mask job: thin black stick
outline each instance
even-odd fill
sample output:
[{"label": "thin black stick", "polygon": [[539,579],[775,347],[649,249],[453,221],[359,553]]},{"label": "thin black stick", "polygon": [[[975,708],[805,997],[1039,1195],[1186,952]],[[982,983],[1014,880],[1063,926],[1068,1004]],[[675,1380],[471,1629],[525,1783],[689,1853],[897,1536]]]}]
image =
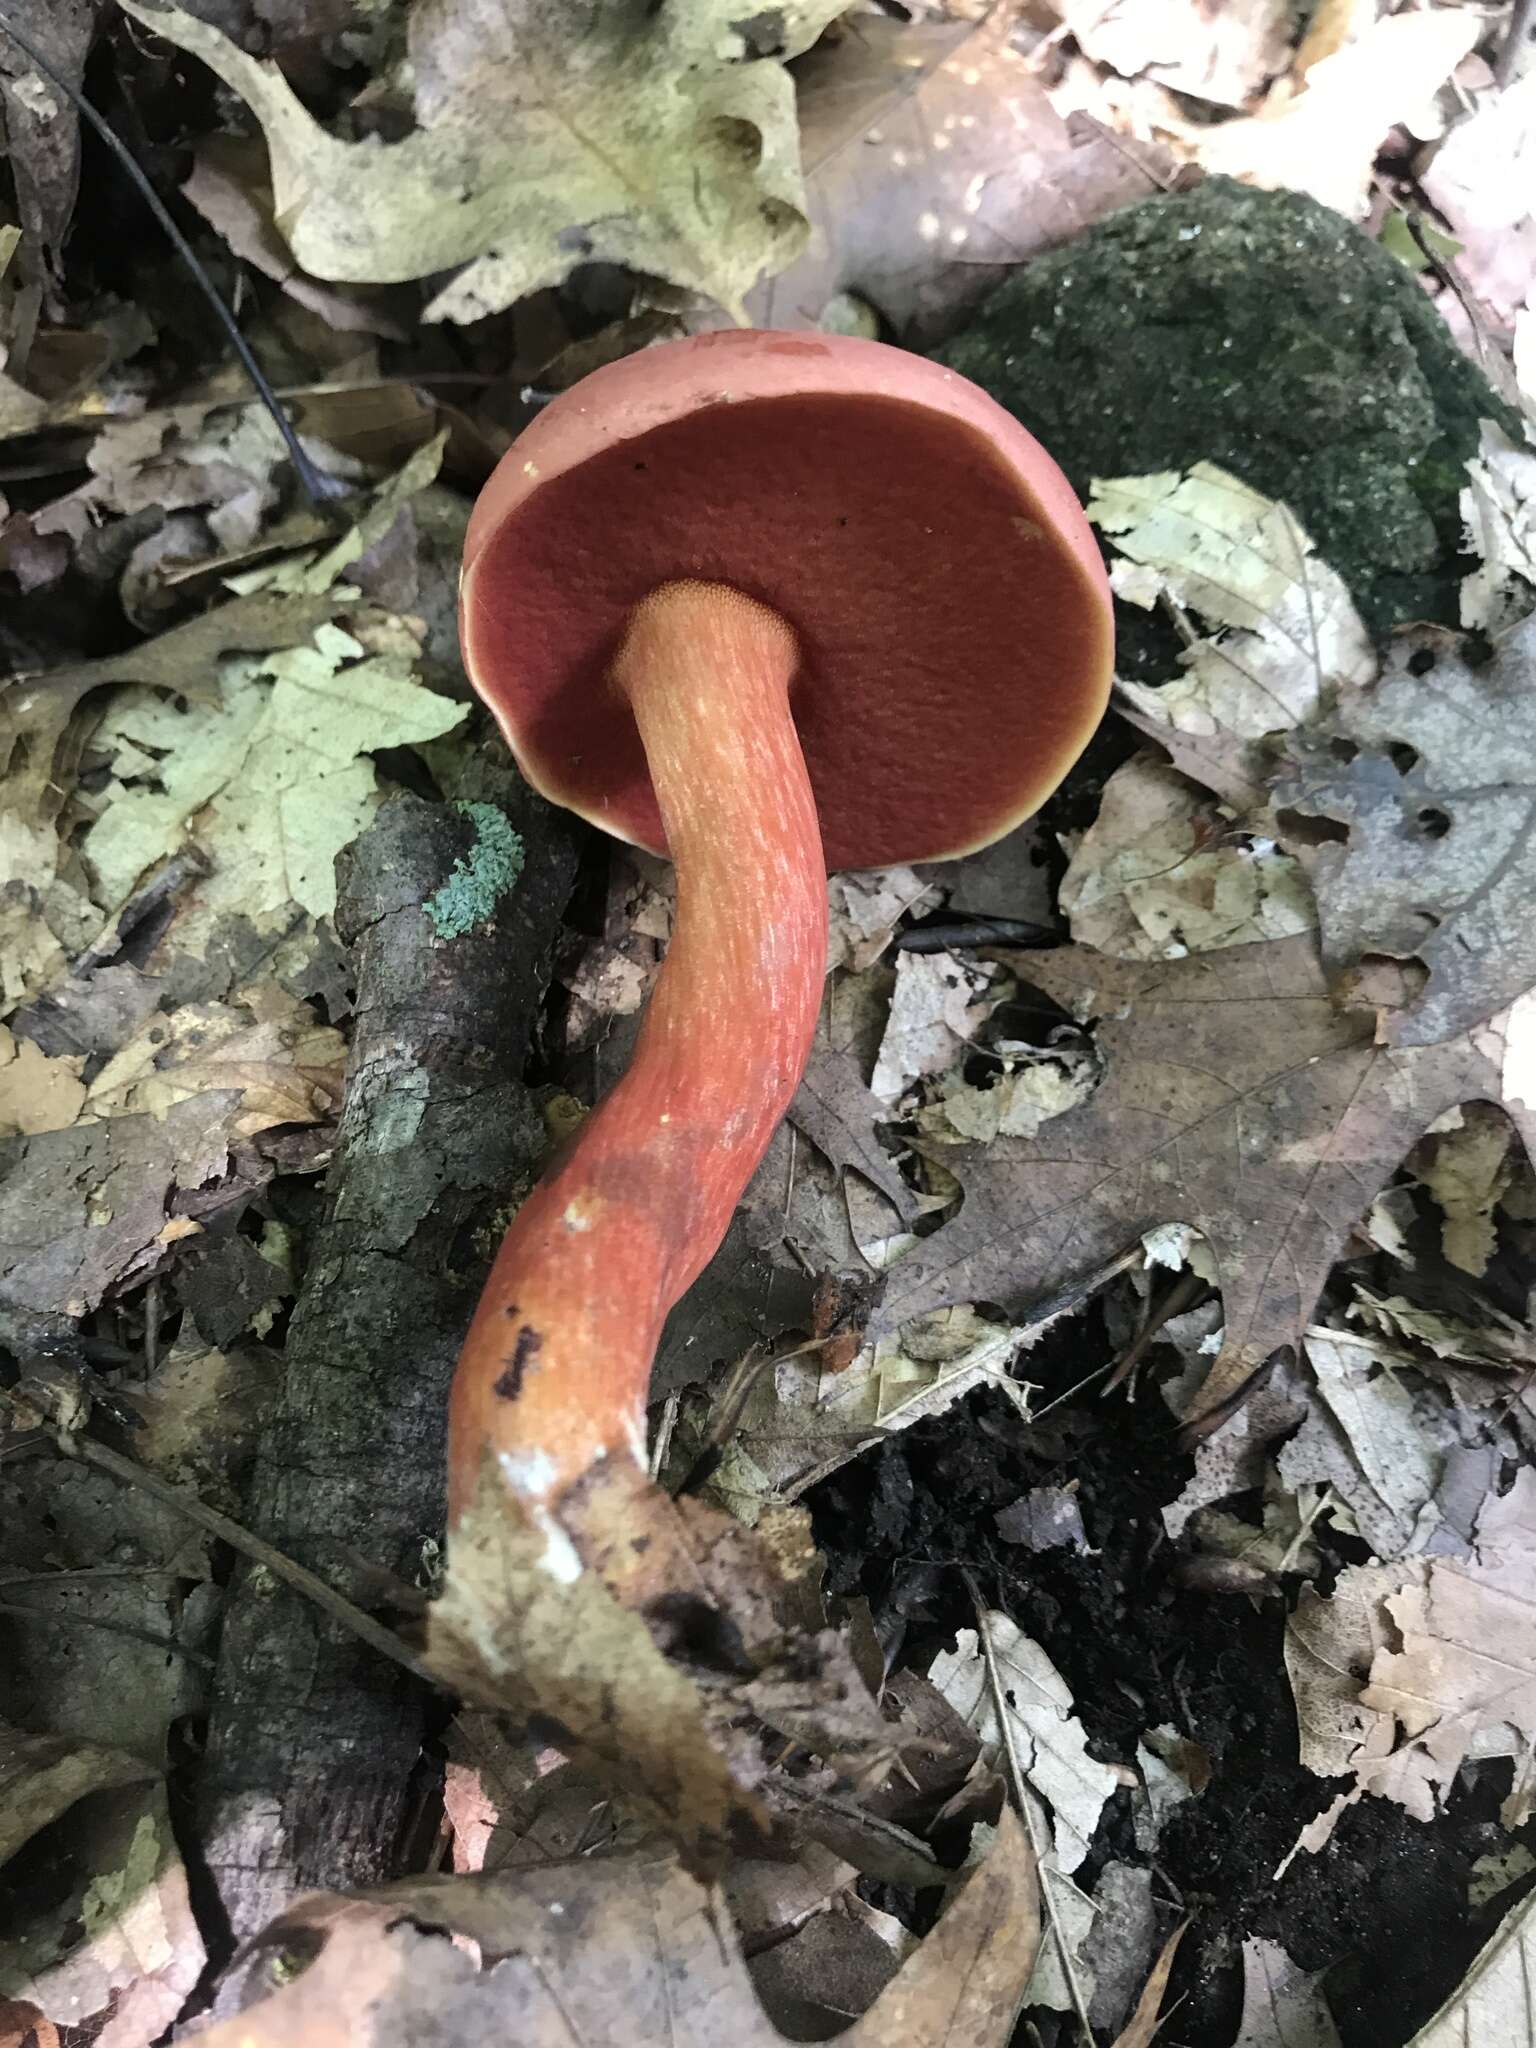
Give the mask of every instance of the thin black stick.
[{"label": "thin black stick", "polygon": [[0,27],[44,77],[68,98],[79,114],[95,131],[129,177],[205,295],[228,336],[249,379],[282,438],[302,488],[313,504],[320,508],[348,494],[348,485],[316,469],[231,312],[200,260],[129,150],[105,118],[56,70],[16,24],[8,6],[0,5]]}]

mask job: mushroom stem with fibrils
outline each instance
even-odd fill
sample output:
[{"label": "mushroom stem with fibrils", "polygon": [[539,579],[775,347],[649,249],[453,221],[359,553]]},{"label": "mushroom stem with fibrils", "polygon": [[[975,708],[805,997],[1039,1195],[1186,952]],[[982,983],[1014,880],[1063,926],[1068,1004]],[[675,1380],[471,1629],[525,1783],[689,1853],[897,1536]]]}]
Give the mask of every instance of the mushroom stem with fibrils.
[{"label": "mushroom stem with fibrils", "polygon": [[[791,1099],[810,1051],[825,969],[828,918],[825,870],[814,798],[788,703],[798,650],[782,618],[728,588],[684,581],[662,587],[637,608],[612,672],[638,723],[678,878],[676,927],[627,1071],[583,1126],[571,1149],[523,1205],[505,1237],[469,1332],[451,1413],[450,1471],[459,1485],[472,1483],[484,1445],[496,1445],[506,1484],[537,1510],[608,1457],[645,1459],[645,1397],[662,1321],[719,1245],[741,1193]],[[552,1529],[551,1567],[570,1570],[575,1560]]]},{"label": "mushroom stem with fibrils", "polygon": [[645,1393],[664,1318],[719,1247],[734,1208],[792,1097],[811,1046],[827,953],[826,869],[945,858],[992,842],[1037,808],[1081,752],[1107,701],[1112,649],[1109,591],[1096,543],[1066,479],[1026,430],[963,377],[903,351],[849,338],[728,331],[651,349],[600,370],[553,402],[518,440],[480,496],[466,540],[460,626],[467,668],[534,786],[619,836],[670,854],[678,872],[678,920],[629,1068],[512,1220],[463,1348],[450,1403],[450,1513],[456,1527],[487,1473],[544,1532],[546,1569],[573,1578],[582,1562],[561,1517],[592,1473],[644,1470]]}]

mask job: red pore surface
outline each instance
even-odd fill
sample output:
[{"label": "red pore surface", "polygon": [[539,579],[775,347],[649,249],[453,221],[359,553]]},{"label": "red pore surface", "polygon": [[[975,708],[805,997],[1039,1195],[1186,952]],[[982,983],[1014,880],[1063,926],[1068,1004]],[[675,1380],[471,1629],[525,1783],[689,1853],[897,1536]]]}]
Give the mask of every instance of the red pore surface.
[{"label": "red pore surface", "polygon": [[974,385],[924,358],[850,338],[726,331],[647,350],[595,373],[555,400],[521,436],[480,496],[467,536],[460,622],[468,669],[534,786],[617,835],[662,852],[667,849],[634,718],[607,675],[632,607],[661,584],[682,578],[725,583],[776,609],[793,627],[802,655],[790,696],[832,869],[940,857],[990,842],[1039,805],[1069,768],[1104,709],[1112,664],[1110,598],[1096,543],[1066,479],[1033,437]]}]

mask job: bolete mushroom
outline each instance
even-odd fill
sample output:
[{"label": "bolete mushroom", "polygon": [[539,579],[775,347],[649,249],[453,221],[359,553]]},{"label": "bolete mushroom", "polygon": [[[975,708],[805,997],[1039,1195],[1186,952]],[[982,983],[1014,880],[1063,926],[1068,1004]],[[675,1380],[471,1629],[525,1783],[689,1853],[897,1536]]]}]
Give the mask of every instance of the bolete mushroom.
[{"label": "bolete mushroom", "polygon": [[519,1210],[502,1244],[458,1363],[450,1413],[450,1512],[461,1515],[491,1454],[503,1484],[547,1535],[547,1568],[571,1577],[580,1565],[560,1521],[560,1500],[606,1460],[644,1463],[646,1390],[664,1318],[709,1260],[803,1073],[818,1011],[827,949],[826,870],[956,856],[994,841],[1036,809],[1074,762],[1105,708],[1113,645],[1109,591],[1095,541],[1067,481],[1039,443],[977,387],[931,361],[863,339],[730,330],[656,347],[599,370],[553,401],[521,435],[484,489],[467,530],[460,624],[466,667],[532,785],[613,835],[673,858],[679,891],[675,931],[627,1070]]}]

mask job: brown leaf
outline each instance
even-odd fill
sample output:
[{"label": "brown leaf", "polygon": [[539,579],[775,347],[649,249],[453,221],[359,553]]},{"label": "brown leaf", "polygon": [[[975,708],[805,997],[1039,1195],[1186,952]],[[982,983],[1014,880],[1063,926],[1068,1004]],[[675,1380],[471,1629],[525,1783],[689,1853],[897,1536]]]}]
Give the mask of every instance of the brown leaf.
[{"label": "brown leaf", "polygon": [[75,1807],[55,1839],[54,1883],[64,1877],[63,1896],[32,1897],[11,1916],[0,1949],[0,1978],[55,2021],[84,2029],[97,2048],[149,2048],[168,2031],[207,1960],[190,1903],[186,1873],[172,1835],[164,1787],[159,1784],[107,1793]]},{"label": "brown leaf", "polygon": [[1291,769],[1273,785],[1276,804],[1304,816],[1331,819],[1345,834],[1312,848],[1309,861],[1321,911],[1325,964],[1336,979],[1377,953],[1421,963],[1429,977],[1416,999],[1384,1020],[1385,1037],[1399,1045],[1424,1045],[1452,1038],[1536,985],[1536,921],[1530,916],[1536,865],[1536,617],[1503,638],[1492,662],[1473,668],[1450,636],[1427,629],[1398,638],[1379,682],[1346,696],[1326,724],[1291,735]]},{"label": "brown leaf", "polygon": [[34,1835],[90,1793],[152,1779],[157,1773],[141,1759],[121,1751],[49,1735],[31,1734],[0,1724],[0,1866]]},{"label": "brown leaf", "polygon": [[912,344],[935,342],[1014,265],[1066,239],[1118,207],[1158,190],[1156,175],[1097,134],[1078,145],[1025,60],[1010,44],[1011,12],[998,7],[978,23],[930,21],[907,25],[869,14],[851,16],[803,60],[796,78],[812,238],[803,256],[752,294],[748,308],[759,325],[811,327],[834,295],[850,291],[866,299]]},{"label": "brown leaf", "polygon": [[749,1721],[760,1719],[820,1754],[890,1755],[889,1730],[836,1637],[791,1630],[780,1618],[787,1586],[754,1534],[693,1499],[672,1500],[631,1467],[604,1463],[561,1499],[560,1518],[526,1514],[488,1459],[476,1498],[454,1526],[444,1591],[430,1613],[429,1656],[435,1670],[476,1705],[541,1717],[562,1749],[667,1831],[690,1868],[712,1875],[724,1866],[735,1827],[761,1831],[766,1817],[752,1787],[765,1769]]},{"label": "brown leaf", "polygon": [[[573,2044],[622,2043],[625,2048],[776,2048],[783,2040],[762,2011],[721,1904],[666,1854],[650,1854],[542,1866],[489,1878],[415,1880],[354,1899],[311,1896],[268,1927],[250,1954],[242,2012],[206,2031],[206,2048],[419,2048],[422,2042],[516,2041],[519,2048],[573,2048]],[[1020,1824],[1005,1814],[993,1852],[873,2007],[840,2037],[853,2048],[1004,2048],[1039,1939],[1033,1872]],[[283,1957],[314,1957],[276,1990],[268,1989]]]},{"label": "brown leaf", "polygon": [[[1373,1045],[1369,1020],[1334,1007],[1310,935],[1166,963],[1135,965],[1073,947],[1013,959],[1017,971],[1079,1017],[1100,1019],[1096,1037],[1107,1075],[1089,1102],[1054,1119],[1035,1140],[997,1139],[988,1149],[950,1155],[967,1193],[959,1216],[915,1248],[892,1272],[876,1324],[882,1329],[944,1303],[1028,1300],[1092,1266],[1156,1225],[1180,1220],[1203,1232],[1219,1262],[1226,1342],[1196,1405],[1200,1415],[1218,1408],[1281,1345],[1298,1342],[1325,1278],[1359,1216],[1413,1143],[1447,1108],[1467,1100],[1502,1096],[1506,1025],[1498,1019],[1469,1038],[1411,1050]],[[1512,1112],[1530,1142],[1533,1122],[1521,1103]]]},{"label": "brown leaf", "polygon": [[[0,104],[7,157],[13,173],[22,229],[40,246],[47,264],[57,279],[59,253],[74,208],[79,178],[79,120],[74,108],[59,88],[44,78],[23,51],[0,32]],[[21,22],[28,36],[55,70],[78,90],[103,0],[52,0],[48,6],[26,10]]]},{"label": "brown leaf", "polygon": [[[8,1148],[6,1177],[0,1187],[0,1301],[42,1313],[82,1316],[115,1287],[156,1270],[166,1245],[187,1234],[184,1205],[210,1213],[232,1166],[228,1137],[219,1128],[220,1112],[234,1112],[234,1096],[212,1095],[178,1103],[161,1121],[149,1116],[120,1117],[15,1141]],[[250,1158],[237,1198],[245,1200],[271,1169]]]},{"label": "brown leaf", "polygon": [[1116,2038],[1112,2048],[1150,2048],[1161,2026],[1160,2009],[1177,1949],[1190,1923],[1187,1918],[1175,1928],[1164,1943],[1135,2008],[1125,2026]]}]

